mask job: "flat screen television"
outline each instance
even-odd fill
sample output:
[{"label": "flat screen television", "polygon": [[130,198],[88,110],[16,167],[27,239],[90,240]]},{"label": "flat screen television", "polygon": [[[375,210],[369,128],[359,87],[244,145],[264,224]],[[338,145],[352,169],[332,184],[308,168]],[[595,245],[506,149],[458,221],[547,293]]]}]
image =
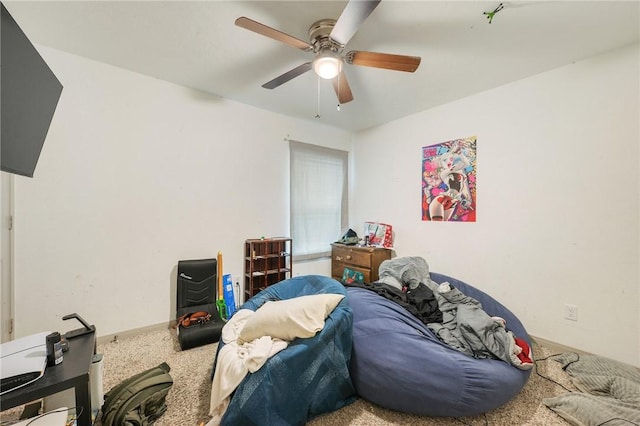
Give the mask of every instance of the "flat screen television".
[{"label": "flat screen television", "polygon": [[2,3],[1,8],[0,61],[0,120],[1,134],[0,139],[1,151],[0,159],[2,171],[32,177],[62,91],[62,85]]}]

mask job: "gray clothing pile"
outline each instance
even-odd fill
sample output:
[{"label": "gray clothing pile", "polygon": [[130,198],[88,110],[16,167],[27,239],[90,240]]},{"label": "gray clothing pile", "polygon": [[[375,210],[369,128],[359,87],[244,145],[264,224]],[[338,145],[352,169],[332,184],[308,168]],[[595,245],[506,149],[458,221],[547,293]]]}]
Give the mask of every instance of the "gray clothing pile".
[{"label": "gray clothing pile", "polygon": [[420,257],[401,257],[383,261],[379,267],[379,277],[378,282],[381,282],[401,290],[406,286],[411,289],[415,289],[421,283],[427,284],[431,280],[429,274],[429,268],[426,260]]},{"label": "gray clothing pile", "polygon": [[506,329],[503,322],[490,316],[483,310],[480,302],[473,298],[465,295],[457,289],[453,288],[447,283],[438,284],[431,280],[429,273],[429,267],[425,259],[418,257],[401,257],[382,261],[379,270],[379,281],[399,289],[406,287],[412,289],[423,283],[433,292],[443,316],[443,323],[432,323],[426,324],[441,341],[455,349],[476,358],[490,358],[502,360],[519,368],[526,369],[531,368],[531,364],[523,365],[516,355],[520,349],[516,345],[514,335]]},{"label": "gray clothing pile", "polygon": [[515,339],[512,333],[506,330],[501,322],[491,317],[483,310],[480,302],[473,298],[465,295],[457,289],[450,288],[446,285],[440,285],[434,292],[443,316],[443,323],[431,323],[427,325],[441,340],[453,348],[476,358],[497,358],[511,364],[515,363],[512,355],[515,351]]}]

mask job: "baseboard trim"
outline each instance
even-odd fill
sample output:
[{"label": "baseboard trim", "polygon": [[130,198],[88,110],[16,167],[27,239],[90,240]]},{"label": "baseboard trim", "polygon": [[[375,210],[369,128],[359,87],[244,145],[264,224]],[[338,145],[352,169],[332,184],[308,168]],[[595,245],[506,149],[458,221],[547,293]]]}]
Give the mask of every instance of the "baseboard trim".
[{"label": "baseboard trim", "polygon": [[552,341],[542,338],[530,335],[531,340],[541,346],[545,347],[553,352],[562,352],[560,353],[569,352],[580,353],[585,354],[589,354],[589,352],[571,347]]},{"label": "baseboard trim", "polygon": [[103,344],[120,340],[125,339],[131,338],[145,333],[168,329],[175,325],[175,320],[165,323],[161,323],[157,324],[134,329],[127,330],[122,332],[97,337],[97,344]]}]

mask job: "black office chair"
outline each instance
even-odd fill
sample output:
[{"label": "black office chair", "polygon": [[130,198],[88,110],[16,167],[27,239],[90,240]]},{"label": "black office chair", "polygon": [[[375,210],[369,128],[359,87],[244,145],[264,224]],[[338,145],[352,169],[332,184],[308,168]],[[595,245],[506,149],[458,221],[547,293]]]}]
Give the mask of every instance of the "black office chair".
[{"label": "black office chair", "polygon": [[220,341],[222,329],[225,323],[221,319],[216,303],[217,295],[217,259],[201,259],[199,260],[184,260],[178,262],[177,279],[177,298],[176,315],[177,321],[185,315],[198,312],[205,312],[211,315],[207,320],[200,319],[193,320],[187,327],[181,325],[177,325],[178,340],[182,350],[188,349]]}]

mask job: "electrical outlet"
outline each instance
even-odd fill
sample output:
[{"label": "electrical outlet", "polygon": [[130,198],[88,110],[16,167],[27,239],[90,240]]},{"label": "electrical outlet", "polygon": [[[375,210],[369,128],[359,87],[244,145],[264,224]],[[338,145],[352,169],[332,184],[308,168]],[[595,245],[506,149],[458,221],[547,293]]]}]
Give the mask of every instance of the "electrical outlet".
[{"label": "electrical outlet", "polygon": [[569,304],[565,304],[564,309],[564,317],[569,320],[576,321],[578,320],[578,310],[577,306]]}]

